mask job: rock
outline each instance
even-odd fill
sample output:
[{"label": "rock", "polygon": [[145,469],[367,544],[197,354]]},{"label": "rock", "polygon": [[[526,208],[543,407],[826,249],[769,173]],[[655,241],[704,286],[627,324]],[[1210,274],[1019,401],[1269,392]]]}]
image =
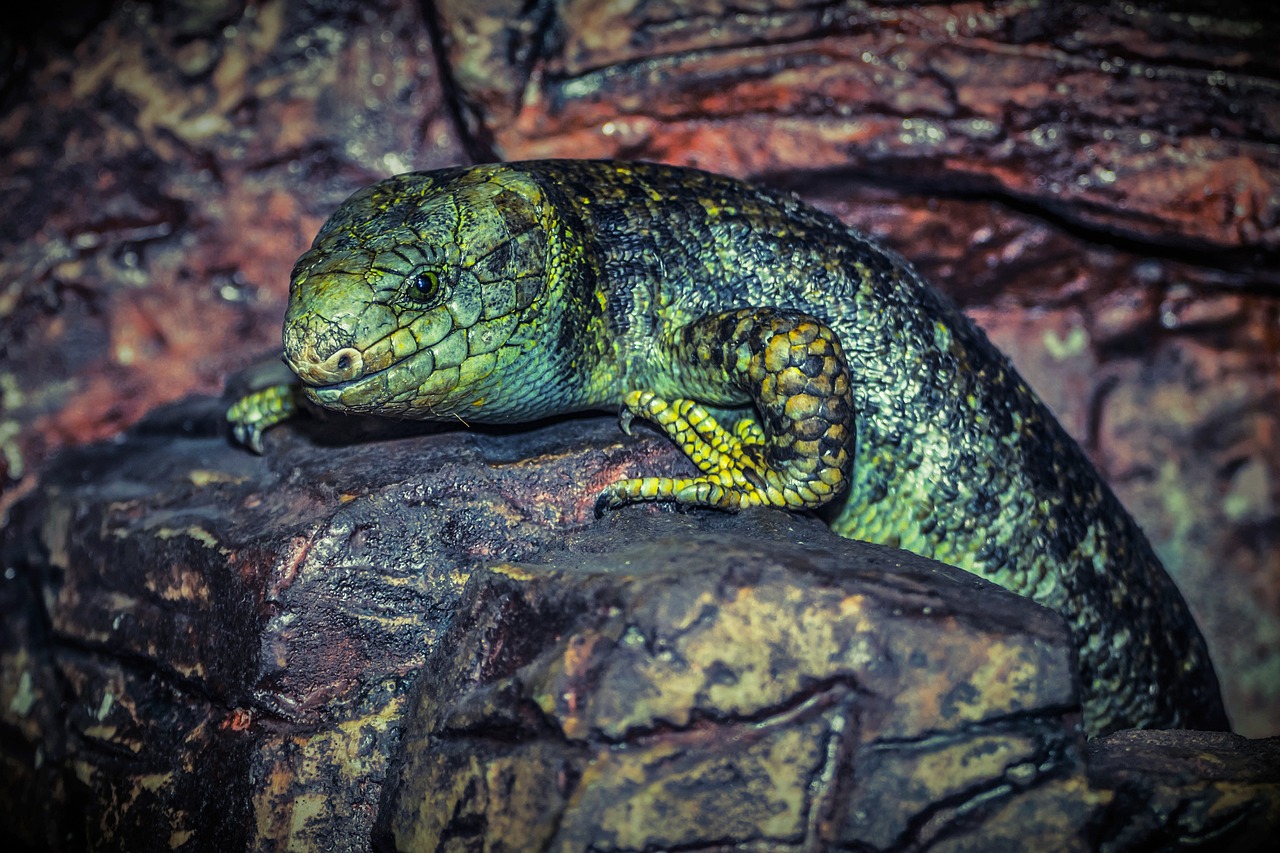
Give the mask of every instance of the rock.
[{"label": "rock", "polygon": [[[289,847],[364,849],[410,685],[451,614],[467,573],[501,554],[518,560],[559,539],[567,526],[585,522],[596,486],[579,474],[585,456],[597,458],[597,476],[612,479],[657,453],[679,464],[678,452],[653,437],[637,457],[621,463],[618,426],[599,421],[576,449],[534,469],[517,504],[505,497],[507,471],[548,453],[555,429],[492,436],[460,431],[391,443],[345,444],[328,433],[311,442],[304,431],[276,430],[261,459],[230,445],[222,434],[225,402],[207,398],[159,411],[122,441],[67,453],[52,466],[36,502],[18,511],[5,530],[6,620],[12,625],[1,664],[5,723],[23,735],[5,757],[16,766],[1,810],[27,839],[69,831],[63,850],[81,849],[86,841],[117,849],[144,849],[165,838],[254,850],[273,839]],[[529,498],[536,489],[567,503]],[[440,500],[465,510],[439,512]]]},{"label": "rock", "polygon": [[1275,13],[1246,7],[1220,15],[1082,3],[971,5],[939,3],[909,11],[894,3],[770,2],[739,8],[717,0],[688,0],[676,14],[667,4],[438,0],[446,52],[471,131],[505,158],[608,156],[641,149],[654,159],[703,166],[742,175],[823,169],[1009,196],[1081,224],[1169,245],[1280,249],[1280,159],[1266,147],[1280,129],[1273,105]]},{"label": "rock", "polygon": [[[953,569],[900,551],[836,538],[816,523],[771,512],[682,516],[624,511],[573,536],[565,550],[540,563],[506,563],[472,574],[450,631],[424,669],[421,692],[407,722],[401,761],[384,814],[386,831],[397,849],[434,849],[444,838],[462,844],[552,850],[698,848],[757,844],[768,848],[848,845],[893,846],[917,833],[916,826],[941,804],[1018,781],[1019,790],[1033,790],[1062,774],[1081,770],[1072,649],[1057,616]],[[936,819],[928,834],[945,837],[971,808],[952,805],[950,819]]]},{"label": "rock", "polygon": [[1088,778],[1092,786],[1112,792],[1112,798],[1100,822],[1099,847],[1106,851],[1169,849],[1271,850],[1274,846],[1276,830],[1280,828],[1280,738],[1249,740],[1233,734],[1217,732],[1124,731],[1090,742],[1087,754]]},{"label": "rock", "polygon": [[640,429],[628,438],[606,417],[495,431],[385,425],[345,417],[286,426],[269,432],[263,458],[229,445],[222,433],[223,401],[198,398],[158,411],[119,441],[62,454],[4,530],[0,592],[0,834],[29,849],[367,850],[377,843],[417,849],[479,845],[570,850],[709,846],[986,849],[1009,840],[1057,849],[1144,849],[1210,833],[1245,840],[1263,837],[1279,809],[1273,743],[1175,733],[1083,743],[1068,635],[1058,616],[960,571],[902,552],[836,538],[815,520],[771,511],[726,515],[632,507],[593,522],[589,508],[603,483],[644,470],[675,473],[688,464],[664,439]]}]

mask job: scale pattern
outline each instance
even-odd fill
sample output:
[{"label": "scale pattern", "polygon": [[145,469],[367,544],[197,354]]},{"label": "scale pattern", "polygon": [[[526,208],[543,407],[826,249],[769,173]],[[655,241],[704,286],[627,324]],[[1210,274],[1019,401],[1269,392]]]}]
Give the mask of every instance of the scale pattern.
[{"label": "scale pattern", "polygon": [[[284,331],[285,356],[308,400],[330,409],[412,418],[511,423],[587,409],[622,409],[624,429],[634,415],[652,421],[682,447],[703,473],[695,478],[642,478],[611,484],[599,498],[599,510],[647,499],[726,508],[754,505],[821,509],[839,535],[893,545],[966,569],[1065,614],[1078,647],[1087,732],[1096,735],[1127,727],[1228,727],[1203,637],[1143,535],[1079,448],[981,331],[898,256],[798,199],[704,172],[649,164],[595,161],[538,161],[406,174],[355,193],[330,219],[295,267]],[[259,448],[262,430],[296,410],[298,389],[272,388],[238,402],[229,415],[242,441]]]}]

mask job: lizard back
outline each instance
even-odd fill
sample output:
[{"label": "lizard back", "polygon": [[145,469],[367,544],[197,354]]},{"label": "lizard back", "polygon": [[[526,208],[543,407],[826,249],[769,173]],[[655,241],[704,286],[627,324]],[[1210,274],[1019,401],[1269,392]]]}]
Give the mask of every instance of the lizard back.
[{"label": "lizard back", "polygon": [[[640,351],[667,326],[684,324],[701,315],[763,304],[805,312],[829,324],[844,344],[853,383],[855,438],[850,488],[827,512],[834,530],[844,536],[896,546],[966,569],[1065,614],[1078,644],[1088,729],[1096,734],[1126,727],[1228,728],[1206,645],[1183,599],[1143,534],[1080,448],[984,333],[898,255],[796,198],[700,171],[642,164],[551,163],[523,166],[542,179],[550,197],[575,212],[593,270],[582,282],[603,296],[618,353]],[[662,388],[662,379],[639,373],[621,381]]]}]

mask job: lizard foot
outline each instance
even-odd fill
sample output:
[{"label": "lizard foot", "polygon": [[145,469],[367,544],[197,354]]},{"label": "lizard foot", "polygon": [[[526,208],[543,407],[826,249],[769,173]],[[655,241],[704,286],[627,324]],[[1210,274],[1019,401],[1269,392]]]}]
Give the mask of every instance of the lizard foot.
[{"label": "lizard foot", "polygon": [[643,417],[661,428],[703,472],[702,476],[686,478],[654,477],[626,479],[611,484],[602,491],[595,504],[597,518],[606,510],[641,501],[672,501],[685,507],[702,506],[734,511],[746,507],[760,505],[796,509],[818,506],[830,498],[835,489],[820,479],[807,482],[794,482],[768,464],[765,458],[766,438],[758,423],[749,418],[741,419],[732,432],[726,429],[699,403],[685,399],[666,400],[651,391],[632,391],[624,397],[624,420],[629,422],[632,417]]},{"label": "lizard foot", "polygon": [[293,416],[298,410],[295,386],[282,384],[269,386],[249,393],[239,399],[229,407],[226,417],[232,428],[233,434],[237,441],[259,455],[263,452],[262,440],[265,430]]}]

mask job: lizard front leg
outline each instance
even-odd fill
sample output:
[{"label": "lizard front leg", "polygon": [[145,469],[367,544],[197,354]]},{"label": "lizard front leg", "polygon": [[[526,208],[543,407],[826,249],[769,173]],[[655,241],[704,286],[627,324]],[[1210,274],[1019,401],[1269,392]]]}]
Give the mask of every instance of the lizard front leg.
[{"label": "lizard front leg", "polygon": [[[632,502],[654,500],[733,510],[758,505],[795,509],[815,508],[831,500],[848,482],[853,426],[851,378],[838,336],[825,324],[807,314],[770,309],[743,309],[708,316],[674,331],[659,344],[658,362],[665,379],[655,386],[677,390],[670,400],[651,389],[632,390],[624,396],[624,429],[634,415],[654,422],[686,452],[704,474],[689,478],[650,477],[622,480],[607,487],[597,499],[596,513]],[[730,430],[718,423],[699,400],[711,405],[754,404],[760,423],[748,418]]]},{"label": "lizard front leg", "polygon": [[294,416],[299,409],[300,389],[296,384],[276,384],[249,392],[235,401],[229,408],[226,414],[236,440],[258,454],[263,452],[262,437],[267,429]]}]

